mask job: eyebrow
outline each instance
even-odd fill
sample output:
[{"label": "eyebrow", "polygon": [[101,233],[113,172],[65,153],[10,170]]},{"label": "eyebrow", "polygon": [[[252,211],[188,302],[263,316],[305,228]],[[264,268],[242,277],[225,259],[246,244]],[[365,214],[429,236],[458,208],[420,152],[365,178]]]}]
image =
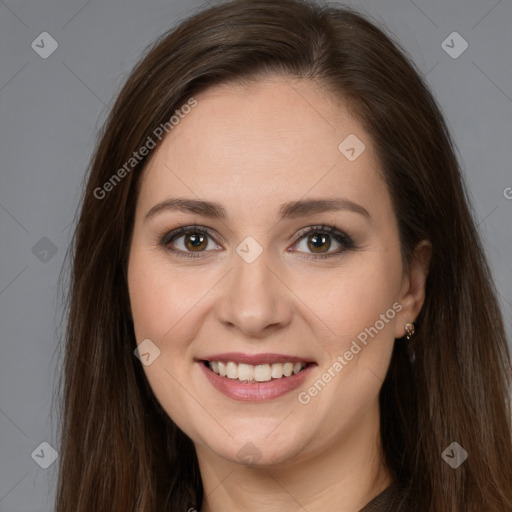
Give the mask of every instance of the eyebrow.
[{"label": "eyebrow", "polygon": [[[328,198],[326,199],[313,199],[292,201],[282,204],[278,212],[278,219],[292,219],[314,214],[333,211],[349,211],[362,215],[372,223],[372,218],[366,208],[361,205],[349,200],[345,198]],[[210,218],[223,220],[227,218],[227,211],[221,204],[208,201],[184,198],[169,198],[155,205],[146,214],[145,221],[159,213],[166,211],[180,211],[186,213],[195,213]]]}]

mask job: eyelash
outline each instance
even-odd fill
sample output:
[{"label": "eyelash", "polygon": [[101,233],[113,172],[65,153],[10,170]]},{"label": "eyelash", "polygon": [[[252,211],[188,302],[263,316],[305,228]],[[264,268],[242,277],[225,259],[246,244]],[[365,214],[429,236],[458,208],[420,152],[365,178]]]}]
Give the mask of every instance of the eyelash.
[{"label": "eyelash", "polygon": [[[327,234],[334,238],[344,249],[338,251],[338,252],[322,254],[311,254],[304,257],[308,259],[318,260],[341,255],[346,250],[357,249],[356,245],[352,238],[345,233],[332,226],[323,225],[312,226],[305,228],[299,232],[293,244],[294,246],[310,233],[321,234]],[[168,245],[172,242],[184,235],[192,233],[197,234],[202,234],[210,237],[215,241],[213,234],[208,228],[197,226],[188,226],[186,227],[180,227],[165,234],[161,240],[160,244],[169,251],[181,257],[194,259],[204,257],[203,253],[208,251],[203,251],[195,254],[169,248]]]}]

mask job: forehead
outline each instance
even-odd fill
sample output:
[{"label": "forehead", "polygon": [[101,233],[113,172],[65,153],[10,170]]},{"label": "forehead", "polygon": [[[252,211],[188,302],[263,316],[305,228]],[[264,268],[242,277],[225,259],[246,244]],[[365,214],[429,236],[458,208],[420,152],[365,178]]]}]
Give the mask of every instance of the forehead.
[{"label": "forehead", "polygon": [[248,85],[229,84],[213,87],[196,96],[197,105],[177,124],[152,155],[144,172],[139,200],[145,210],[170,196],[182,196],[205,199],[229,205],[234,208],[254,211],[309,196],[343,196],[353,201],[365,203],[371,211],[372,205],[389,199],[369,137],[341,101],[334,102],[330,94],[313,82],[278,78],[262,80]]}]

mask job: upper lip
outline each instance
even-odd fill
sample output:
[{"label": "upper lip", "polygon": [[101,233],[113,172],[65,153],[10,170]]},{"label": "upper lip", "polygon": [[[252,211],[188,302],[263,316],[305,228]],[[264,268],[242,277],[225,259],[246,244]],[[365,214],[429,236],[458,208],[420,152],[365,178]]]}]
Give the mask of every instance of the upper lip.
[{"label": "upper lip", "polygon": [[273,353],[249,354],[234,352],[224,353],[212,355],[199,359],[203,361],[211,361],[232,362],[254,365],[278,363],[294,362],[312,363],[313,361],[300,357],[288,355]]}]

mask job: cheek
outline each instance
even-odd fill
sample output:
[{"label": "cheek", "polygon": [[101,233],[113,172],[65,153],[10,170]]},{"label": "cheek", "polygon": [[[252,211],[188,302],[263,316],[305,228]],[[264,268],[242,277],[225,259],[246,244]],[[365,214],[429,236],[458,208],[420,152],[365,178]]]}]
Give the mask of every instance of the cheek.
[{"label": "cheek", "polygon": [[196,275],[192,275],[174,270],[166,260],[165,254],[157,253],[152,249],[146,249],[138,247],[131,252],[128,270],[128,280],[131,306],[136,336],[138,342],[145,338],[153,339],[158,343],[166,343],[166,340],[174,339],[177,345],[173,342],[173,347],[178,348],[183,336],[177,336],[181,327],[187,323],[185,319],[204,293],[204,282]]},{"label": "cheek", "polygon": [[387,371],[394,343],[394,327],[397,312],[401,307],[398,301],[401,278],[401,260],[398,252],[376,251],[357,257],[357,264],[349,264],[329,279],[317,281],[328,293],[310,295],[311,301],[309,305],[329,328],[329,335],[322,338],[322,347],[326,356],[316,380],[307,388],[301,389],[300,401],[312,416],[325,417],[326,429],[335,437],[352,428],[356,428],[372,404],[376,401]]},{"label": "cheek", "polygon": [[167,413],[180,428],[189,431],[193,428],[190,419],[193,415],[189,410],[191,403],[189,395],[183,392],[182,382],[186,382],[189,377],[190,368],[187,364],[188,357],[187,350],[195,334],[190,322],[191,312],[201,296],[202,287],[191,285],[189,276],[172,270],[165,260],[165,255],[156,254],[154,250],[135,245],[130,255],[130,260],[128,268],[128,283],[131,307],[137,345],[146,339],[151,340],[161,351],[151,364],[143,366],[143,370],[155,396]]},{"label": "cheek", "polygon": [[305,306],[315,313],[325,327],[324,348],[333,358],[349,348],[353,340],[359,339],[364,341],[365,335],[370,339],[375,339],[367,334],[370,329],[375,337],[375,323],[378,331],[379,339],[392,341],[394,337],[394,326],[396,314],[399,307],[397,303],[401,281],[401,267],[399,251],[379,251],[355,254],[339,269],[321,273],[311,274],[310,279],[295,283],[293,287],[297,294],[304,302]]}]

